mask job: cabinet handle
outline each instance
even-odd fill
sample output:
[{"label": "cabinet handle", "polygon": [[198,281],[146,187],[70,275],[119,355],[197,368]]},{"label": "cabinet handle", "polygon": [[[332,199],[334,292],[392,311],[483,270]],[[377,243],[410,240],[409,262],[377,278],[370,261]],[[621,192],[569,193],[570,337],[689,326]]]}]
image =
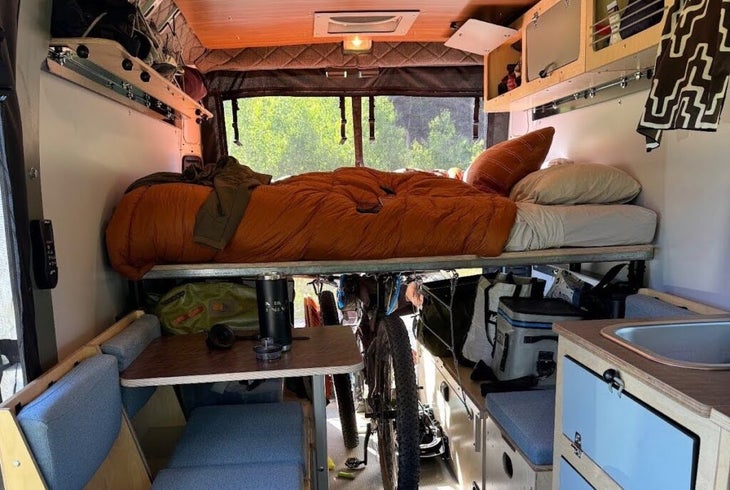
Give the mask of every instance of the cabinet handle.
[{"label": "cabinet handle", "polygon": [[582,449],[582,438],[579,432],[575,432],[574,440],[573,441],[572,440],[570,445],[573,450],[575,455],[579,458],[581,457],[583,452]]},{"label": "cabinet handle", "polygon": [[607,382],[609,387],[609,391],[612,393],[615,388],[619,397],[621,397],[622,392],[624,388],[624,383],[619,374],[615,369],[608,369],[602,374],[603,379]]}]

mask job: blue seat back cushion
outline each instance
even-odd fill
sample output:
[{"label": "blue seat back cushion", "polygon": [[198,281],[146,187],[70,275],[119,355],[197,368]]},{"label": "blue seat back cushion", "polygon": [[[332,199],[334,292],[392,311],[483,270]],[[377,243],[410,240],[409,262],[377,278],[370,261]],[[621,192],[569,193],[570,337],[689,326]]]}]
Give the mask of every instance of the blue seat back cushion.
[{"label": "blue seat back cushion", "polygon": [[145,314],[133,322],[119,333],[101,345],[102,352],[115,356],[118,362],[118,369],[120,372],[126,369],[147,346],[151,342],[160,336],[161,332],[159,319],[155,315]]},{"label": "blue seat back cushion", "polygon": [[640,294],[626,296],[625,314],[625,318],[659,318],[664,317],[668,318],[681,317],[696,316],[696,313],[686,309],[660,300],[656,298]]},{"label": "blue seat back cushion", "polygon": [[491,393],[486,396],[486,408],[495,421],[521,450],[533,465],[552,465],[555,398],[555,389],[538,390],[497,393]]},{"label": "blue seat back cushion", "polygon": [[204,489],[227,490],[239,490],[243,488],[261,490],[298,490],[302,488],[303,474],[300,465],[289,463],[258,463],[254,464],[213,466],[185,468],[164,469],[157,474],[152,486],[152,490],[197,490]]},{"label": "blue seat back cushion", "polygon": [[[154,315],[144,314],[116,335],[100,346],[103,353],[114,355],[117,360],[119,372],[127,368],[149,343],[161,335],[160,320]],[[127,388],[122,386],[122,401],[129,418],[134,417],[140,409],[144,406],[155,391],[156,387]]]},{"label": "blue seat back cushion", "polygon": [[53,490],[77,490],[87,484],[107,456],[119,433],[121,421],[121,400],[116,358],[101,354],[85,359],[20,411],[17,419],[47,484]]},{"label": "blue seat back cushion", "polygon": [[199,407],[193,411],[189,420],[168,464],[168,468],[172,468],[268,462],[292,462],[304,465],[304,444],[302,408],[300,402],[281,402],[234,405],[226,405]]}]

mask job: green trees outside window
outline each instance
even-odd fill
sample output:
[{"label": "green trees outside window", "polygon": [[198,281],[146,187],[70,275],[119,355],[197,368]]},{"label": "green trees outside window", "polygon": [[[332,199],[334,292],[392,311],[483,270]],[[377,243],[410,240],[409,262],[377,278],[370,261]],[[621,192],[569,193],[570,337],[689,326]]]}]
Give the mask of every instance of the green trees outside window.
[{"label": "green trees outside window", "polygon": [[[275,179],[311,171],[326,171],[345,166],[353,166],[355,161],[351,99],[346,97],[346,140],[341,143],[339,97],[294,97],[276,96],[237,99],[239,110],[237,114],[238,136],[236,141],[233,125],[232,101],[224,102],[229,154],[256,171],[273,175]],[[473,98],[378,96],[375,100],[375,141],[369,141],[369,120],[368,98],[362,97],[363,157],[366,166],[383,170],[396,170],[406,168],[429,170],[457,167],[464,169],[484,148],[484,125],[482,121],[479,130],[480,139],[472,140]]]}]

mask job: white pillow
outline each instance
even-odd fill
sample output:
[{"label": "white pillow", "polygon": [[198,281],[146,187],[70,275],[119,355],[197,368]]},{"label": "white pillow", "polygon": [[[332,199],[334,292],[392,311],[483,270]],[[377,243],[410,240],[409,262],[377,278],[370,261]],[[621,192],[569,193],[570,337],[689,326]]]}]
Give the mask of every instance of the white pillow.
[{"label": "white pillow", "polygon": [[530,173],[514,185],[510,193],[510,198],[515,201],[549,205],[554,204],[619,204],[628,202],[635,198],[641,190],[641,184],[624,171],[610,165],[587,163],[575,163],[553,166]]}]

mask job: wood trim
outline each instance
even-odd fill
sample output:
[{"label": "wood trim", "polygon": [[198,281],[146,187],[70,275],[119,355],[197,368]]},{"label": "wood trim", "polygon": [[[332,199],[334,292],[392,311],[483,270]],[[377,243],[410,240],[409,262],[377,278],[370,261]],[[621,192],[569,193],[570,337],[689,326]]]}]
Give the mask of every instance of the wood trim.
[{"label": "wood trim", "polygon": [[67,358],[50,369],[44,374],[27,385],[24,388],[0,405],[0,409],[6,409],[15,411],[15,407],[19,404],[25,406],[45,391],[48,387],[67,373],[78,363],[87,358],[100,353],[99,347],[91,346],[83,346]]},{"label": "wood trim", "polygon": [[0,409],[0,449],[0,467],[2,471],[2,479],[5,490],[43,489],[47,488],[36,463],[27,445],[13,412],[10,408],[4,407]]},{"label": "wood trim", "polygon": [[85,345],[89,346],[100,346],[115,336],[135,321],[145,314],[143,310],[136,310],[129,313],[106,329],[103,332],[92,339]]}]

